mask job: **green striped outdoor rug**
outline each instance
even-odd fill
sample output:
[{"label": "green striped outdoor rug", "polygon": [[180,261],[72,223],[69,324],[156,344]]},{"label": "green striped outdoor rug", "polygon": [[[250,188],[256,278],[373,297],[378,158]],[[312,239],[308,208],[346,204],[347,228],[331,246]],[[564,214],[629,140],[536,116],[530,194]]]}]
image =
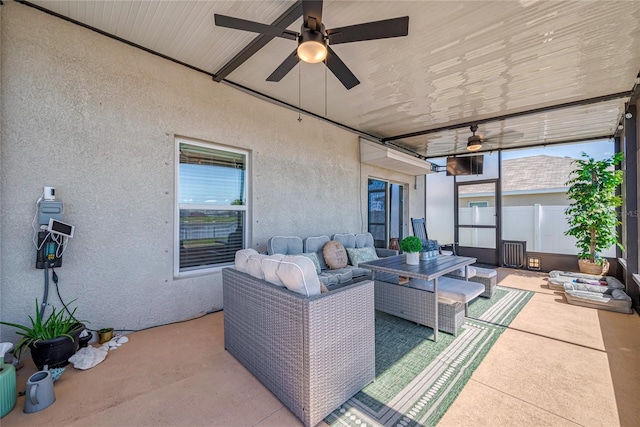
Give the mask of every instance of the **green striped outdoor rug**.
[{"label": "green striped outdoor rug", "polygon": [[432,342],[432,329],[376,311],[376,380],[342,405],[324,420],[332,426],[366,427],[371,426],[434,426],[448,409],[499,336],[532,297],[533,292],[498,286],[492,299],[479,298],[469,306],[469,315],[456,337],[440,332],[438,343]]}]

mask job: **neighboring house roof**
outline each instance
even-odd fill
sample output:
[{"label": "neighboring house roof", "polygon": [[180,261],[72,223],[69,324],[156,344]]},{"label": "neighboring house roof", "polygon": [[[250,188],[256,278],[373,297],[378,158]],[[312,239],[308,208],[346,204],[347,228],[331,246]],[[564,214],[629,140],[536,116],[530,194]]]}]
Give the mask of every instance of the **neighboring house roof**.
[{"label": "neighboring house roof", "polygon": [[[539,155],[537,156],[526,157],[504,160],[502,163],[502,190],[503,194],[518,192],[538,192],[535,190],[543,190],[556,189],[564,191],[568,188],[566,184],[571,173],[576,167],[573,163],[575,159],[568,157],[557,157],[545,155]],[[493,192],[493,184],[479,184],[471,188],[464,186],[460,187],[460,194],[469,193]]]}]

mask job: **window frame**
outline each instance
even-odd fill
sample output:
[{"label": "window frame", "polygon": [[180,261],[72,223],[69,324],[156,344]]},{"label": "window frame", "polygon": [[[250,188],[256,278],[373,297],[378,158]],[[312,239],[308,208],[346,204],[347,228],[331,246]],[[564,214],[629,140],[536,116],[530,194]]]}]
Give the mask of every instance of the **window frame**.
[{"label": "window frame", "polygon": [[[218,272],[223,268],[234,264],[233,262],[221,263],[180,271],[180,209],[224,210],[229,211],[244,211],[243,225],[242,248],[248,248],[250,229],[250,210],[251,198],[249,181],[251,176],[251,154],[249,150],[237,148],[211,142],[206,142],[179,136],[174,136],[174,237],[173,241],[174,257],[173,270],[175,278],[181,278],[209,274]],[[224,151],[237,154],[245,155],[245,166],[244,193],[246,198],[245,205],[221,205],[180,203],[180,144],[192,145],[214,150]]]}]

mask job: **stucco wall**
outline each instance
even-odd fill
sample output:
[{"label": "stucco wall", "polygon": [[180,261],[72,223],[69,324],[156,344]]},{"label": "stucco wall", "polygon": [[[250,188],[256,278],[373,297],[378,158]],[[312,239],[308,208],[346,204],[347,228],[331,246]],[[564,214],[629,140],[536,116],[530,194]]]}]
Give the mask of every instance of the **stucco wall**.
[{"label": "stucco wall", "polygon": [[[90,321],[90,328],[112,327],[135,329],[187,318],[222,307],[221,276],[217,273],[175,280],[173,269],[174,233],[174,135],[178,135],[251,150],[251,245],[262,250],[271,234],[315,235],[366,230],[366,178],[370,175],[409,184],[409,216],[424,216],[411,211],[422,209],[421,191],[413,188],[414,177],[359,164],[359,137],[307,116],[298,124],[297,114],[213,82],[212,78],[12,1],[2,6],[1,109],[3,148],[0,166],[2,211],[0,226],[2,321],[25,322],[43,293],[43,271],[34,269],[35,249],[31,241],[35,203],[45,186],[55,186],[58,199],[64,201],[64,220],[76,226],[76,233],[64,255],[63,266],[57,270],[61,295],[67,302],[75,299],[79,317]],[[61,306],[52,288],[48,301]],[[3,337],[13,340],[15,335],[2,328]]]}]

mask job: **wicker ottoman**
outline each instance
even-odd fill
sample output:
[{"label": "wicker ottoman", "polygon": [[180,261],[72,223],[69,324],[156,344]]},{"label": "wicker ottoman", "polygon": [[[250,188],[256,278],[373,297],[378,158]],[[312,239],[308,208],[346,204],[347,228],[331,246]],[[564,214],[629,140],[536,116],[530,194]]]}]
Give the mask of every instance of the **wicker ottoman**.
[{"label": "wicker ottoman", "polygon": [[497,270],[475,267],[476,271],[476,275],[468,280],[483,284],[485,287],[485,292],[480,295],[480,297],[491,298],[495,292],[495,290],[497,283]]}]

